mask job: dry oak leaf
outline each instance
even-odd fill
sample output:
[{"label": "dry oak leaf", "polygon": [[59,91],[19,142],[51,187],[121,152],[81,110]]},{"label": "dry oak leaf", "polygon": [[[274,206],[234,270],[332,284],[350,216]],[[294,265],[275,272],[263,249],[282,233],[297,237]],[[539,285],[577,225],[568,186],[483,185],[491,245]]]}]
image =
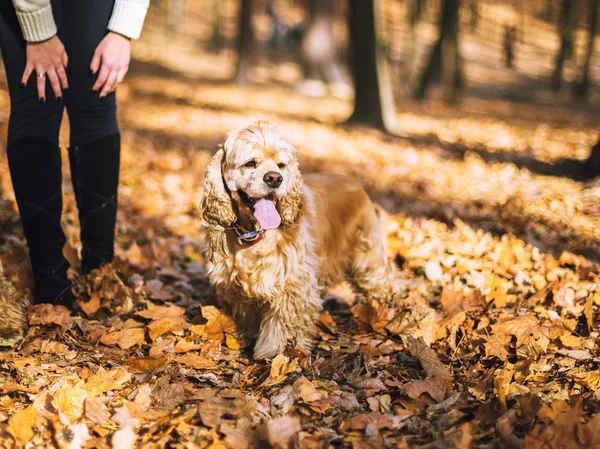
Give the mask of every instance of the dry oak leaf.
[{"label": "dry oak leaf", "polygon": [[183,316],[185,313],[185,309],[181,307],[174,305],[170,304],[166,306],[158,306],[148,301],[147,305],[148,305],[147,309],[137,312],[137,316],[138,315],[144,318],[152,320],[156,320],[167,317],[179,316]]},{"label": "dry oak leaf", "polygon": [[236,331],[236,327],[235,323],[231,317],[222,313],[220,310],[213,306],[203,306],[201,309],[202,316],[208,321],[204,325],[203,332],[201,335],[202,338],[210,341],[222,342],[226,334],[233,335]]},{"label": "dry oak leaf", "polygon": [[364,304],[357,304],[352,307],[351,311],[360,333],[367,333],[372,330],[379,333],[385,332],[385,326],[393,320],[397,312],[392,308],[381,306],[375,301],[370,299]]},{"label": "dry oak leaf", "polygon": [[150,372],[163,367],[167,363],[168,359],[166,356],[155,357],[143,356],[136,357],[132,356],[127,359],[126,364],[130,369],[136,372]]},{"label": "dry oak leaf", "polygon": [[35,423],[36,415],[36,411],[32,404],[24,409],[13,413],[8,420],[7,430],[15,439],[19,446],[25,446],[34,435],[33,427]]},{"label": "dry oak leaf", "polygon": [[595,371],[579,372],[570,372],[568,376],[572,377],[575,382],[588,388],[592,391],[598,391],[600,388],[600,370],[593,370]]},{"label": "dry oak leaf", "polygon": [[149,336],[152,341],[154,341],[159,337],[170,332],[176,334],[180,334],[184,332],[184,330],[190,327],[190,325],[184,316],[166,316],[155,320],[148,324]]},{"label": "dry oak leaf", "polygon": [[485,309],[487,305],[485,298],[480,290],[475,290],[471,293],[467,295],[460,291],[445,287],[442,292],[440,299],[441,307],[442,305],[443,316],[447,317],[461,311],[467,312],[479,310],[480,311]]},{"label": "dry oak leaf", "polygon": [[92,396],[97,396],[109,391],[120,390],[124,388],[127,383],[131,380],[132,374],[124,368],[115,368],[107,371],[101,365],[97,372],[90,377],[84,385],[84,389]]},{"label": "dry oak leaf", "polygon": [[413,337],[407,337],[407,348],[413,357],[418,358],[427,375],[426,379],[410,381],[403,386],[403,391],[410,397],[414,399],[426,392],[435,400],[440,401],[444,399],[445,394],[451,386],[453,379],[451,374],[443,364],[439,360],[435,352],[427,346],[422,338],[416,339]]},{"label": "dry oak leaf", "polygon": [[409,417],[409,415],[398,416],[390,414],[384,414],[374,412],[356,415],[343,422],[339,429],[344,431],[361,430],[367,430],[371,436],[378,433],[379,430],[385,428],[393,430],[399,428],[402,421]]},{"label": "dry oak leaf", "polygon": [[257,432],[261,440],[268,443],[272,449],[287,449],[290,445],[292,439],[300,432],[301,428],[300,418],[296,417],[290,417],[286,416],[281,418],[269,420],[257,427]]},{"label": "dry oak leaf", "polygon": [[195,369],[207,370],[218,369],[218,364],[214,360],[203,355],[191,354],[186,354],[180,355],[175,358],[175,361],[182,364]]},{"label": "dry oak leaf", "polygon": [[50,304],[41,304],[32,306],[28,310],[28,318],[30,326],[39,325],[59,325],[63,330],[67,330],[72,327],[74,320],[69,309],[60,305],[54,306]]},{"label": "dry oak leaf", "polygon": [[84,414],[86,418],[99,425],[106,425],[111,415],[103,399],[95,397],[87,397],[84,403]]},{"label": "dry oak leaf", "polygon": [[294,358],[291,362],[287,356],[280,354],[273,359],[271,363],[271,367],[269,376],[262,385],[265,387],[270,387],[284,382],[289,374],[295,372],[299,372],[302,370],[298,365],[298,359]]},{"label": "dry oak leaf", "polygon": [[304,404],[308,405],[312,410],[319,413],[323,413],[331,407],[326,393],[316,388],[306,377],[302,376],[294,383],[293,388],[296,394],[296,397],[301,400]]},{"label": "dry oak leaf", "polygon": [[120,331],[112,332],[103,335],[100,340],[101,343],[107,346],[119,346],[121,349],[126,350],[137,345],[143,345],[145,341],[145,334],[143,329],[137,328],[132,328]]},{"label": "dry oak leaf", "polygon": [[342,408],[344,410],[349,411],[361,408],[360,403],[359,403],[355,394],[348,392],[341,392],[339,396],[332,396],[329,398],[332,405]]}]

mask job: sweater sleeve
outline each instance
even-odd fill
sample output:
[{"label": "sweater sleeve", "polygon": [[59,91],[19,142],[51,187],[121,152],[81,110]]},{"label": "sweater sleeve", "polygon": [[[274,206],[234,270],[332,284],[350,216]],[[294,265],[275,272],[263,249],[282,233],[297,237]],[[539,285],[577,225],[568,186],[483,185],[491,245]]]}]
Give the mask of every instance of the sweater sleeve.
[{"label": "sweater sleeve", "polygon": [[108,26],[109,30],[117,33],[132,39],[136,39],[140,37],[141,32],[150,0],[116,0],[114,7]]},{"label": "sweater sleeve", "polygon": [[27,42],[38,42],[46,40],[53,36],[57,33],[57,28],[53,16],[50,0],[13,0],[17,17],[19,21],[24,38]]}]

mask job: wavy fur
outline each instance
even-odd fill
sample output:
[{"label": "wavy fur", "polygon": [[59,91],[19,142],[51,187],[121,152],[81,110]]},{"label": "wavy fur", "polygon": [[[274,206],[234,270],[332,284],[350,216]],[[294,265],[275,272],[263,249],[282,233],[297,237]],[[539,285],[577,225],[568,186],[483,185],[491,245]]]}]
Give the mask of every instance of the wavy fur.
[{"label": "wavy fur", "polygon": [[[240,330],[247,339],[255,339],[254,358],[274,357],[291,345],[307,351],[311,348],[317,320],[322,309],[321,291],[323,287],[346,280],[350,281],[360,295],[384,302],[392,302],[397,289],[397,274],[392,262],[386,257],[381,212],[370,200],[360,185],[350,178],[341,175],[315,174],[302,177],[299,171],[296,151],[271,124],[260,122],[252,126],[234,131],[227,136],[222,150],[217,153],[207,168],[204,193],[201,204],[203,221],[209,234],[209,276],[225,306],[232,314]],[[283,221],[278,229],[266,231],[264,239],[251,246],[238,244],[233,226],[242,224],[247,230],[256,225],[251,208],[242,201],[243,197],[261,198],[267,194],[273,199]],[[279,169],[284,179],[282,185],[274,190],[267,190],[262,179],[265,172]]]}]

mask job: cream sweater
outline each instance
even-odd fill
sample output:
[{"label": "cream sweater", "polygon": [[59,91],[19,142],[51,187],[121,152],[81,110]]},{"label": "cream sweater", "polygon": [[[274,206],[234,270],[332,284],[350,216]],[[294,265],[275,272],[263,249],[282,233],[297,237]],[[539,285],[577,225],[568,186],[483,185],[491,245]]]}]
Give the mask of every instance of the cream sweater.
[{"label": "cream sweater", "polygon": [[[51,5],[51,0],[13,0],[16,12],[25,40],[29,42],[37,42],[46,40],[53,36],[57,33],[57,28],[53,16]],[[115,0],[115,4],[107,29],[130,38],[135,39],[139,38],[150,0]]]}]

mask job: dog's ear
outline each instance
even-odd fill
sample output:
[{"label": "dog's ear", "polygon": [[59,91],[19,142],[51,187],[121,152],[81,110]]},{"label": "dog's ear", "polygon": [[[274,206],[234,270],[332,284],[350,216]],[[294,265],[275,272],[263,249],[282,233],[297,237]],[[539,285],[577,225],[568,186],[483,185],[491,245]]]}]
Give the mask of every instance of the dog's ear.
[{"label": "dog's ear", "polygon": [[222,163],[224,152],[222,148],[213,156],[206,169],[204,183],[204,190],[201,201],[200,207],[202,219],[206,227],[218,227],[223,228],[231,226],[237,219],[233,209],[231,198],[225,188],[222,172]]},{"label": "dog's ear", "polygon": [[283,224],[292,224],[298,221],[302,214],[302,201],[301,190],[303,182],[301,174],[298,166],[298,162],[295,159],[294,162],[288,166],[290,170],[291,180],[291,184],[286,195],[280,198],[277,205]]}]

